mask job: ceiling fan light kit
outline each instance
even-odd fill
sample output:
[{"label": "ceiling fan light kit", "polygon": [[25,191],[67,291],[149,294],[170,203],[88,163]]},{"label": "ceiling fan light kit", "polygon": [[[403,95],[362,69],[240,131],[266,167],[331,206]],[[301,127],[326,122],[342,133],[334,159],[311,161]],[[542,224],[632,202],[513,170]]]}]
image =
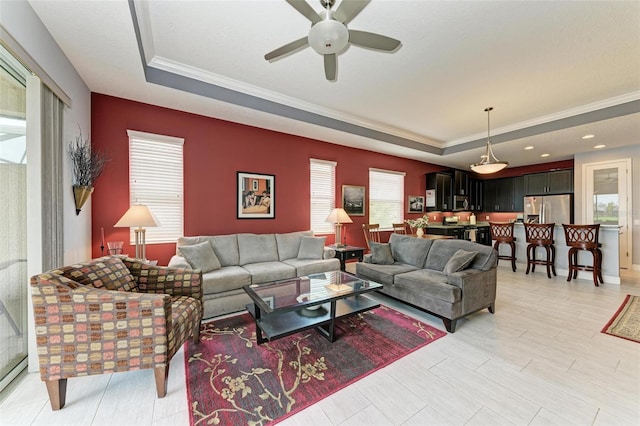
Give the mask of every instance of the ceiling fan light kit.
[{"label": "ceiling fan light kit", "polygon": [[345,25],[333,19],[326,19],[312,26],[308,36],[308,42],[315,51],[320,54],[334,54],[342,51],[346,46],[349,40],[349,33]]},{"label": "ceiling fan light kit", "polygon": [[501,161],[497,159],[493,152],[490,140],[490,113],[493,109],[493,107],[488,107],[483,111],[487,112],[488,131],[486,152],[481,157],[481,161],[478,163],[470,165],[471,170],[479,174],[490,174],[495,173],[504,169],[508,166],[508,162]]},{"label": "ceiling fan light kit", "polygon": [[266,54],[265,59],[269,61],[285,56],[309,45],[318,53],[324,56],[325,75],[327,80],[336,81],[337,54],[343,52],[349,44],[357,45],[363,47],[388,52],[394,51],[401,45],[401,41],[382,35],[363,31],[349,30],[346,25],[368,4],[370,0],[342,0],[337,10],[333,12],[330,8],[335,4],[335,0],[319,0],[324,10],[319,14],[304,0],[285,0],[311,22],[312,26],[307,37],[296,40],[278,48]]}]

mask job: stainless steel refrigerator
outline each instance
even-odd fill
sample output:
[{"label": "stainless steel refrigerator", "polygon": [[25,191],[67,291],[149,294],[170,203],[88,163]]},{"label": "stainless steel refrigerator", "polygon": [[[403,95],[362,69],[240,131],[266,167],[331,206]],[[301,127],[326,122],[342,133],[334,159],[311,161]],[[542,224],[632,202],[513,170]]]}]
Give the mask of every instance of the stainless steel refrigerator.
[{"label": "stainless steel refrigerator", "polygon": [[530,196],[524,198],[524,221],[531,223],[554,223],[558,225],[565,224],[573,224],[574,217],[573,214],[573,194],[562,194],[560,195],[538,196]]}]

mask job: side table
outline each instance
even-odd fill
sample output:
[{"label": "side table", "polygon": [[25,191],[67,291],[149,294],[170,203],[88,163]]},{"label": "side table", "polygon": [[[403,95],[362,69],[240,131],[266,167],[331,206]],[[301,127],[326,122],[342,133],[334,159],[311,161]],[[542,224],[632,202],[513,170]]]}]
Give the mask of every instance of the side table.
[{"label": "side table", "polygon": [[340,246],[330,245],[329,247],[336,251],[335,258],[340,259],[340,267],[341,271],[345,271],[346,261],[352,260],[363,261],[364,251],[365,249],[361,247],[349,246]]}]

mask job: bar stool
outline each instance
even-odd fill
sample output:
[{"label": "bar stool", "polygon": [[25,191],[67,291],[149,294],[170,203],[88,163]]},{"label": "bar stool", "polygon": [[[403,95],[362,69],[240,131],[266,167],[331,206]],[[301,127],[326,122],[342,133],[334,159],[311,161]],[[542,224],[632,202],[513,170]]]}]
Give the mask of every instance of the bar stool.
[{"label": "bar stool", "polygon": [[[529,271],[535,272],[535,265],[546,265],[548,278],[551,278],[551,271],[556,277],[555,264],[555,249],[553,237],[555,223],[545,224],[534,224],[524,223],[525,233],[527,245],[527,267],[526,274],[529,274]],[[543,247],[546,252],[546,259],[536,259],[536,247]]]},{"label": "bar stool", "polygon": [[[567,246],[569,247],[568,257],[569,263],[569,275],[566,281],[571,281],[572,278],[577,278],[578,270],[593,271],[593,280],[595,286],[599,286],[599,282],[603,284],[602,271],[602,253],[601,249],[602,245],[598,241],[600,224],[586,225],[571,225],[563,224]],[[593,265],[582,265],[578,264],[578,252],[582,250],[590,252],[593,256]]]},{"label": "bar stool", "polygon": [[499,254],[499,244],[508,244],[511,248],[511,255],[498,255],[498,259],[509,260],[511,261],[512,269],[515,273],[516,269],[516,250],[515,243],[516,239],[513,235],[514,223],[502,223],[490,222],[491,239],[495,241],[494,248]]}]

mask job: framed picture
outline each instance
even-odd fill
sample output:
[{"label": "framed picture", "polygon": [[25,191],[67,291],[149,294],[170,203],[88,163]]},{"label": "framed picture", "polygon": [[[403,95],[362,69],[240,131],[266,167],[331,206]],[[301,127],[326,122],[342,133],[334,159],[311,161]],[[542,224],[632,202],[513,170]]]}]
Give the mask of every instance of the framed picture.
[{"label": "framed picture", "polygon": [[365,216],[365,187],[361,186],[343,185],[342,188],[342,201],[343,209],[351,216]]},{"label": "framed picture", "polygon": [[408,208],[407,212],[410,213],[423,213],[424,209],[425,197],[421,196],[409,195],[408,198]]},{"label": "framed picture", "polygon": [[425,204],[425,206],[430,208],[432,207],[436,207],[436,202],[435,189],[427,189],[425,193],[426,197]]},{"label": "framed picture", "polygon": [[237,172],[237,219],[270,219],[275,218],[275,176],[271,175],[243,172]]}]

